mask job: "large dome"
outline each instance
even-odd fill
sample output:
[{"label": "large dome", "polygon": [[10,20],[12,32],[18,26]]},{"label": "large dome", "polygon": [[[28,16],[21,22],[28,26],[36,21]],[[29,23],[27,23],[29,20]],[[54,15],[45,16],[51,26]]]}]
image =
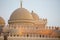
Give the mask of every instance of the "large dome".
[{"label": "large dome", "polygon": [[18,21],[22,20],[20,21],[25,20],[33,20],[33,18],[31,14],[27,9],[23,8],[19,8],[15,10],[10,17],[9,21],[15,21],[20,20]]},{"label": "large dome", "polygon": [[1,16],[0,19],[0,26],[4,26],[5,24],[5,22],[3,18]]}]

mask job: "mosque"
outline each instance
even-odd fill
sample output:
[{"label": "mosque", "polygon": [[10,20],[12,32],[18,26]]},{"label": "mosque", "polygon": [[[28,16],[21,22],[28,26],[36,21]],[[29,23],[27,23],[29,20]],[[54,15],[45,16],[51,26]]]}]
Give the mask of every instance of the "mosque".
[{"label": "mosque", "polygon": [[13,11],[8,21],[8,23],[9,24],[5,25],[5,21],[4,18],[0,17],[0,40],[60,40],[60,27],[55,27],[57,26],[53,27],[55,26],[50,27],[52,26],[47,26],[47,19],[38,18],[40,17],[33,11],[30,13],[27,9],[22,7],[22,1],[21,3],[21,7],[16,9],[16,10]]}]

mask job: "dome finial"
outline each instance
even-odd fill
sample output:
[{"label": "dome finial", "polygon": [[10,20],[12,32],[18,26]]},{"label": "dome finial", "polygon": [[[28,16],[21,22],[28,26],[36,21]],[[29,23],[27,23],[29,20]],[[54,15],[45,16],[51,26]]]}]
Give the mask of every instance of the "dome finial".
[{"label": "dome finial", "polygon": [[22,0],[20,0],[20,5],[22,9]]},{"label": "dome finial", "polygon": [[32,9],[32,14],[34,12]]}]

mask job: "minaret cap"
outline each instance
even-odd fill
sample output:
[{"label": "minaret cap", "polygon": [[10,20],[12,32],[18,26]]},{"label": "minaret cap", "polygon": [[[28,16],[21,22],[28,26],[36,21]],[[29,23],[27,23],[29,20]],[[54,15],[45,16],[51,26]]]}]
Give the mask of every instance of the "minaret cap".
[{"label": "minaret cap", "polygon": [[32,14],[34,12],[32,9]]}]

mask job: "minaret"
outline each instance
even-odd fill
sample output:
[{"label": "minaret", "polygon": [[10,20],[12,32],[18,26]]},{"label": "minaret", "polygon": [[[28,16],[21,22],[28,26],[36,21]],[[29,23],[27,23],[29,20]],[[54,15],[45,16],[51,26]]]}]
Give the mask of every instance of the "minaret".
[{"label": "minaret", "polygon": [[22,9],[22,0],[20,0],[20,5]]}]

